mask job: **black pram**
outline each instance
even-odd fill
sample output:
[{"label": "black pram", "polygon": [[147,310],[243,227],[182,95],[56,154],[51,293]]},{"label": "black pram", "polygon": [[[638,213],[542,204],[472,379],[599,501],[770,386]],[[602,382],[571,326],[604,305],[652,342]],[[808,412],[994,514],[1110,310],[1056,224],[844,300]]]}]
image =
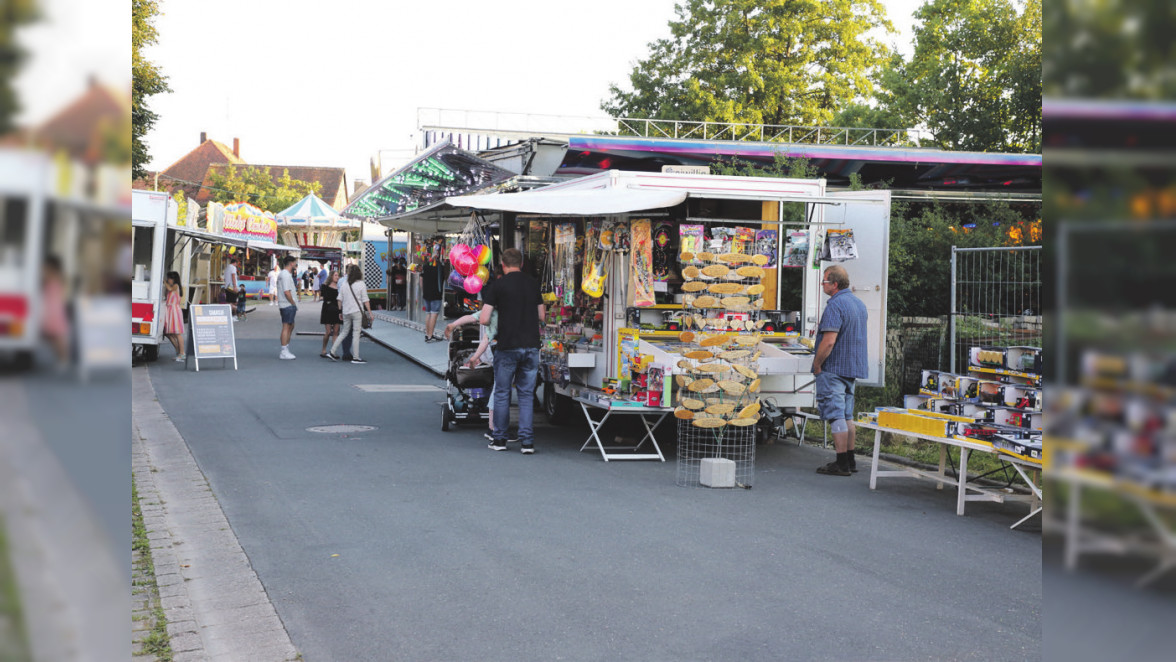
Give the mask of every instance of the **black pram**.
[{"label": "black pram", "polygon": [[479,324],[456,327],[452,334],[448,350],[448,367],[446,373],[446,400],[443,406],[441,431],[448,431],[451,423],[487,422],[489,418],[489,396],[494,383],[493,367],[485,364],[470,369],[465,365],[476,351],[479,343]]}]

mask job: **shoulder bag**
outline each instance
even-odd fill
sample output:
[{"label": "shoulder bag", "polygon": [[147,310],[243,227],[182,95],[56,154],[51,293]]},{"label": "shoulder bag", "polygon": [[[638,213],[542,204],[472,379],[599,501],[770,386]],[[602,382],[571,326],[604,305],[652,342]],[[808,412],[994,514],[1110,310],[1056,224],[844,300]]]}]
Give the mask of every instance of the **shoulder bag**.
[{"label": "shoulder bag", "polygon": [[353,285],[350,281],[348,284],[349,289],[361,312],[361,325],[362,329],[371,329],[373,325],[372,315],[367,311],[359,301],[353,290]]}]

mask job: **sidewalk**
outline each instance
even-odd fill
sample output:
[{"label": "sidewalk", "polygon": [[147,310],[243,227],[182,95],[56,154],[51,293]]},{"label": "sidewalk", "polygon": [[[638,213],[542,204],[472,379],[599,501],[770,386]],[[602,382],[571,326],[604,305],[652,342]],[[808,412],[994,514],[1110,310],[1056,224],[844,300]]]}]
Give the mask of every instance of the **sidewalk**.
[{"label": "sidewalk", "polygon": [[[448,343],[444,341],[442,333],[447,322],[444,318],[439,318],[434,336],[442,341],[429,343],[425,342],[423,324],[409,320],[407,312],[399,311],[375,310],[373,314],[373,328],[363,331],[363,336],[387,349],[391,350],[443,378],[448,367]],[[299,304],[309,315],[313,315],[317,323],[318,304],[312,302],[304,301]],[[322,326],[310,327],[311,331],[298,325],[296,335],[321,335]]]}]

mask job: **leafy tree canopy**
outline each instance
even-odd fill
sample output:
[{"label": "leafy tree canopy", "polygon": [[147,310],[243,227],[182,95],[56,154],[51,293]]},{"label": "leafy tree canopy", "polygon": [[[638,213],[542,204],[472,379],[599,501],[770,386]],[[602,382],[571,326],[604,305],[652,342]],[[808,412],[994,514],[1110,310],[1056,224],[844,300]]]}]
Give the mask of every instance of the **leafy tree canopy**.
[{"label": "leafy tree canopy", "polygon": [[21,108],[15,91],[10,83],[19,71],[27,56],[27,51],[18,44],[16,37],[16,31],[19,26],[32,22],[39,17],[36,0],[4,0],[0,5],[0,135],[10,132],[14,129],[13,119]]},{"label": "leafy tree canopy", "polygon": [[1050,47],[1045,55],[1042,72],[1048,94],[1072,97],[1157,99],[1172,99],[1176,94],[1176,78],[1172,74],[1176,61],[1176,49],[1172,49],[1172,35],[1176,33],[1176,14],[1168,0],[1120,0],[1116,2],[1051,2],[1046,6],[1045,37]]},{"label": "leafy tree canopy", "polygon": [[320,194],[322,187],[321,182],[308,182],[291,178],[287,169],[283,169],[283,175],[275,180],[267,169],[253,166],[231,166],[223,169],[211,171],[209,175],[212,188],[212,200],[219,203],[248,202],[266,211],[279,212],[289,207],[311,193]]},{"label": "leafy tree canopy", "polygon": [[888,58],[888,48],[865,34],[876,27],[893,30],[878,0],[828,0],[821,2],[797,2],[793,0],[688,0],[676,8],[678,19],[669,23],[672,37],[651,43],[649,57],[639,62],[630,75],[631,92],[610,85],[610,98],[601,105],[610,115],[675,120],[818,125],[828,124],[838,109],[872,94],[871,72]]},{"label": "leafy tree canopy", "polygon": [[905,119],[908,126],[919,124],[932,132],[937,143],[946,149],[976,151],[1041,152],[1041,15],[1041,0],[930,0],[916,12],[915,51],[909,62],[894,60],[880,74],[880,104],[891,118]]},{"label": "leafy tree canopy", "polygon": [[155,17],[160,14],[158,0],[132,0],[132,161],[132,178],[139,178],[146,175],[145,165],[151,158],[144,138],[158,119],[158,115],[148,107],[148,97],[171,91],[167,83],[167,77],[161,74],[159,67],[142,55],[143,49],[158,42],[158,34],[154,24]]}]

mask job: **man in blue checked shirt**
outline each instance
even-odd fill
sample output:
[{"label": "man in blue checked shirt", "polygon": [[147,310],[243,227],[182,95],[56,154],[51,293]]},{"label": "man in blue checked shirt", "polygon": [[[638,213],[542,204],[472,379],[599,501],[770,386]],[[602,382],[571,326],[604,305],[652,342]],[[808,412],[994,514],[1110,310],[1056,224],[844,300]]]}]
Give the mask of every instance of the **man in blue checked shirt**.
[{"label": "man in blue checked shirt", "polygon": [[865,305],[850,290],[849,276],[843,267],[835,265],[825,269],[821,285],[823,292],[830,297],[819,322],[816,349],[812,369],[815,379],[817,403],[822,419],[828,422],[832,431],[837,459],[817,469],[817,473],[847,477],[857,470],[854,455],[854,395],[856,379],[868,377],[867,346],[867,311]]}]

